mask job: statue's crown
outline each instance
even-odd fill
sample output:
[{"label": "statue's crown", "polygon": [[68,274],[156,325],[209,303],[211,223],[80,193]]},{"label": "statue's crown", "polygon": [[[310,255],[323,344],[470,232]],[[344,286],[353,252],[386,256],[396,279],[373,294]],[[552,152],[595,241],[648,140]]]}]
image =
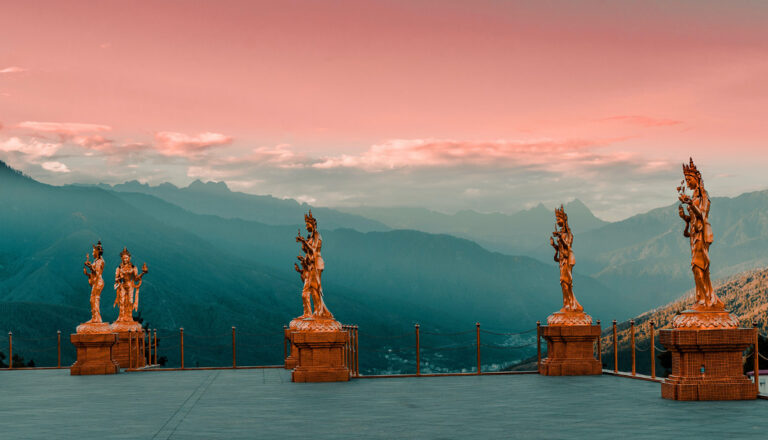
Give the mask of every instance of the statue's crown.
[{"label": "statue's crown", "polygon": [[305,214],[305,222],[312,224],[314,226],[316,226],[317,222],[315,218],[314,218],[310,209],[308,213],[309,214]]},{"label": "statue's crown", "polygon": [[566,222],[567,222],[567,214],[565,213],[563,205],[561,204],[560,208],[556,208],[555,210],[555,214],[557,219],[561,219]]},{"label": "statue's crown", "polygon": [[693,158],[689,158],[689,163],[687,166],[684,162],[682,166],[684,175],[696,177],[697,179],[701,179],[701,175],[694,163],[692,159]]},{"label": "statue's crown", "polygon": [[131,255],[130,253],[127,249],[127,247],[123,247],[125,248],[120,252],[120,256],[128,255],[130,257]]}]

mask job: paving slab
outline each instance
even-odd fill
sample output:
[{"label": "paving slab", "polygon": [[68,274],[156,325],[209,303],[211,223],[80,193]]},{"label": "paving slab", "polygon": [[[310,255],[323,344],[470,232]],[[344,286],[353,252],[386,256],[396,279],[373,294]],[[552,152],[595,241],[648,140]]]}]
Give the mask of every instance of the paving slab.
[{"label": "paving slab", "polygon": [[504,439],[509,438],[538,439],[629,438],[634,439],[685,438],[767,438],[768,401],[682,402],[662,400],[658,383],[607,376],[563,377],[516,375],[415,378],[360,379],[344,383],[291,383],[289,371],[278,369],[133,372],[107,376],[70,376],[68,370],[0,371],[0,439],[282,439]]}]

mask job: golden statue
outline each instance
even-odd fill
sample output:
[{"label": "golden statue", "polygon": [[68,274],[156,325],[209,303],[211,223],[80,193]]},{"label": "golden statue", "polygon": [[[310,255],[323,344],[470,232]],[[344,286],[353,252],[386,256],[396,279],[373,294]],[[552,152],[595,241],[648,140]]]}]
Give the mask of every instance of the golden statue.
[{"label": "golden statue", "polygon": [[102,257],[103,253],[103,249],[100,240],[93,248],[93,255],[94,261],[90,263],[88,254],[86,254],[86,260],[84,263],[83,273],[88,277],[88,281],[91,286],[90,302],[92,317],[87,323],[102,323],[100,312],[100,296],[104,286],[102,275],[104,267],[104,261]]},{"label": "golden statue", "polygon": [[[707,192],[704,187],[702,176],[690,157],[688,165],[682,164],[684,179],[677,188],[679,201],[678,214],[685,223],[683,235],[690,240],[691,254],[691,264],[695,285],[695,302],[690,311],[686,311],[676,316],[673,320],[673,327],[698,327],[705,328],[734,327],[738,326],[738,321],[725,310],[723,302],[718,298],[713,288],[710,278],[710,265],[709,248],[713,241],[713,232],[709,222],[710,200]],[[686,188],[693,193],[689,196],[686,192]]]},{"label": "golden statue", "polygon": [[[308,233],[307,237],[302,236],[301,231],[297,233],[296,242],[300,243],[305,255],[297,257],[302,266],[294,263],[294,268],[300,275],[303,282],[302,294],[303,314],[290,322],[290,328],[305,330],[338,330],[342,327],[335,319],[324,303],[322,285],[322,273],[324,269],[324,261],[321,255],[322,238],[317,229],[317,222],[310,211],[305,217],[306,229]],[[311,308],[314,303],[314,309]]]},{"label": "golden statue", "polygon": [[94,260],[92,263],[89,259],[89,254],[86,254],[86,259],[84,263],[83,272],[88,278],[88,282],[91,287],[90,301],[91,311],[91,319],[77,327],[77,333],[97,333],[108,332],[110,328],[109,324],[102,322],[100,311],[100,296],[104,286],[102,275],[104,267],[103,252],[103,248],[100,241],[95,245],[93,245],[92,255]]},{"label": "golden statue", "polygon": [[550,238],[550,245],[555,249],[554,260],[559,264],[560,276],[560,281],[563,297],[563,306],[560,311],[549,316],[547,320],[549,325],[589,325],[592,321],[591,317],[583,312],[583,308],[576,299],[573,290],[573,278],[572,271],[575,264],[575,256],[572,248],[573,242],[573,234],[568,223],[568,218],[562,205],[554,210],[556,219],[555,230]]},{"label": "golden statue", "polygon": [[132,312],[138,310],[139,300],[139,290],[141,286],[143,277],[148,271],[146,263],[143,264],[141,274],[131,260],[131,255],[125,247],[120,253],[121,259],[121,264],[116,268],[114,289],[116,290],[116,297],[113,307],[119,306],[119,314],[117,319],[112,325],[113,330],[120,331],[141,330],[141,326],[133,320]]}]

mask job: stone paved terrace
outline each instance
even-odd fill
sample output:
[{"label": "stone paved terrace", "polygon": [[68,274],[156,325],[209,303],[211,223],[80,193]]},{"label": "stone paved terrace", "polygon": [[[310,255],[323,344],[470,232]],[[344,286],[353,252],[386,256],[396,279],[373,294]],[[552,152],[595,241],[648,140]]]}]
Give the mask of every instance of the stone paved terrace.
[{"label": "stone paved terrace", "polygon": [[678,402],[662,400],[658,383],[615,377],[544,377],[536,375],[516,375],[410,378],[360,379],[347,383],[291,384],[289,372],[281,369],[254,369],[250,370],[202,370],[124,373],[112,376],[70,376],[68,370],[0,371],[0,439],[292,439],[494,439],[498,438],[563,439],[605,438],[615,439],[768,438],[768,401],[716,402]]}]

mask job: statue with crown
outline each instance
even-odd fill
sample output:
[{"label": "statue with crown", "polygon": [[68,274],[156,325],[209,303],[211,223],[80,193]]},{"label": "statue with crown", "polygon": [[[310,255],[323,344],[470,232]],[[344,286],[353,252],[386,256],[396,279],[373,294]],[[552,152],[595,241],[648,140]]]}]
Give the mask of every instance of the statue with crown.
[{"label": "statue with crown", "polygon": [[684,223],[683,236],[689,239],[691,260],[691,267],[695,288],[691,307],[677,314],[672,321],[672,329],[660,330],[660,341],[672,354],[672,372],[662,384],[662,397],[675,400],[739,400],[756,398],[756,386],[743,374],[741,353],[753,342],[754,330],[750,328],[739,328],[739,320],[725,309],[725,305],[717,295],[710,279],[710,258],[709,249],[714,241],[714,235],[709,220],[711,203],[702,176],[691,157],[689,163],[682,166],[683,179],[677,189],[679,203],[677,213]]},{"label": "statue with crown", "polygon": [[104,285],[102,275],[105,264],[103,258],[103,247],[100,241],[92,247],[93,262],[89,258],[89,254],[86,254],[83,270],[91,287],[90,300],[91,319],[77,326],[76,333],[70,336],[70,340],[76,348],[77,360],[70,368],[70,375],[113,374],[119,372],[119,364],[113,359],[113,348],[117,340],[117,335],[112,330],[110,324],[102,321],[100,309],[100,298]]},{"label": "statue with crown", "polygon": [[547,341],[547,358],[543,359],[539,366],[539,374],[554,376],[569,375],[601,375],[602,367],[594,355],[593,345],[600,334],[600,325],[592,325],[592,319],[576,299],[573,289],[573,267],[576,263],[573,248],[574,237],[563,205],[555,210],[555,229],[550,238],[550,245],[555,249],[554,260],[558,264],[563,301],[563,308],[547,317],[547,325],[540,328],[541,336]]},{"label": "statue with crown", "polygon": [[133,312],[138,310],[140,289],[144,276],[148,271],[146,263],[143,264],[141,271],[132,263],[130,252],[125,247],[120,253],[120,263],[115,272],[114,287],[116,295],[113,307],[118,307],[118,317],[110,326],[113,332],[118,333],[118,339],[115,349],[115,358],[122,368],[133,367],[145,367],[146,361],[142,347],[146,334],[141,325],[133,319]]},{"label": "statue with crown", "polygon": [[294,263],[294,269],[299,273],[302,283],[302,299],[303,313],[291,321],[285,331],[286,337],[291,343],[291,354],[286,358],[285,367],[293,370],[292,380],[296,382],[320,382],[349,380],[349,369],[344,365],[343,350],[349,335],[343,330],[341,323],[334,318],[325,303],[322,286],[322,276],[325,266],[321,253],[323,241],[317,227],[317,221],[310,210],[304,217],[307,236],[303,236],[300,230],[295,240],[300,243],[304,256],[298,256],[299,264]]}]

